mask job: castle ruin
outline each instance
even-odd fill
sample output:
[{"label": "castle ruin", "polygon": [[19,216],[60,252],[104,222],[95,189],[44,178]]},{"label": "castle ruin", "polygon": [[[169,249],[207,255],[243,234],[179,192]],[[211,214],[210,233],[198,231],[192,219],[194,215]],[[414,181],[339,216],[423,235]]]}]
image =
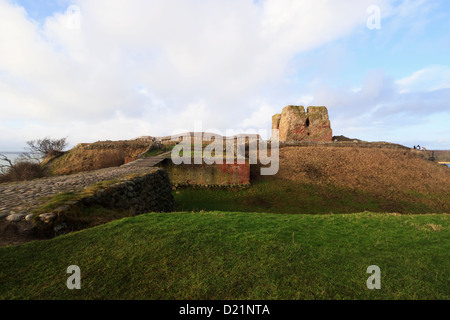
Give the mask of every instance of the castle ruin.
[{"label": "castle ruin", "polygon": [[325,107],[308,107],[306,112],[304,106],[295,106],[291,105],[284,108],[281,114],[274,115],[272,119],[272,129],[279,129],[279,141],[283,142],[290,141],[330,142],[332,142],[332,131],[327,108]]}]

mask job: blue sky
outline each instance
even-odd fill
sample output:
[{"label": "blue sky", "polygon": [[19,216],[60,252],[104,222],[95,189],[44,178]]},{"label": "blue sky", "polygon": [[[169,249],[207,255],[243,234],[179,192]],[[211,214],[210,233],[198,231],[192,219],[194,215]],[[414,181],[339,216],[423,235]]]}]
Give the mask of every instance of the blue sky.
[{"label": "blue sky", "polygon": [[30,18],[35,20],[41,23],[45,22],[46,18],[53,15],[56,12],[65,12],[67,8],[73,2],[69,0],[38,0],[40,1],[32,0],[14,0],[9,2],[15,4],[16,4],[25,8],[29,17]]},{"label": "blue sky", "polygon": [[[418,144],[433,149],[450,149],[450,2],[443,0],[267,0],[263,1],[237,0],[222,1],[218,0],[133,0],[129,1],[85,0],[34,1],[30,0],[0,0],[0,150],[22,150],[28,140],[46,137],[67,137],[72,146],[86,142],[130,139],[144,135],[163,136],[182,131],[192,130],[197,121],[202,121],[203,129],[224,133],[228,129],[247,131],[270,130],[272,116],[288,104],[328,106],[334,134],[372,141],[389,141],[411,146]],[[369,29],[366,21],[371,17],[366,8],[375,4],[381,11],[381,29]]]}]

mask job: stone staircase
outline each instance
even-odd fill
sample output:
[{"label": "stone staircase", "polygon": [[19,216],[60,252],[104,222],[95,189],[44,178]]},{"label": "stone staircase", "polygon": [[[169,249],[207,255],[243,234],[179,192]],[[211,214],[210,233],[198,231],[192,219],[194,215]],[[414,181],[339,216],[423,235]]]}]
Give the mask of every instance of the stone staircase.
[{"label": "stone staircase", "polygon": [[140,158],[132,162],[123,165],[120,167],[138,167],[140,168],[153,167],[165,160],[171,153],[172,152],[168,152],[157,156],[144,158]]},{"label": "stone staircase", "polygon": [[153,167],[161,162],[167,158],[163,157],[148,157],[150,158],[145,158],[139,159],[135,161],[131,162],[121,166],[122,167]]}]

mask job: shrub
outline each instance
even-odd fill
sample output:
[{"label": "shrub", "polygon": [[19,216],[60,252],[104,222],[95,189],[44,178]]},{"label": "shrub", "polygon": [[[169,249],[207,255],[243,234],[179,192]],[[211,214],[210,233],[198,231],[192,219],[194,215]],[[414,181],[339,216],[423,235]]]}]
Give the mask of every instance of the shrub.
[{"label": "shrub", "polygon": [[27,161],[22,160],[15,163],[9,167],[3,170],[0,174],[0,183],[7,182],[20,181],[31,180],[39,178],[45,177],[45,169],[38,164],[38,163]]}]

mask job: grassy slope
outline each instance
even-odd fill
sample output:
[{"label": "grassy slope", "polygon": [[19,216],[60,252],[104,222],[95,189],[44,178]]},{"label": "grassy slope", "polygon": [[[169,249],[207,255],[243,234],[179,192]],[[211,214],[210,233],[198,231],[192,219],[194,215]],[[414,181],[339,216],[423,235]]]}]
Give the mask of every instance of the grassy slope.
[{"label": "grassy slope", "polygon": [[[0,298],[39,299],[449,299],[449,223],[447,215],[416,215],[406,216],[364,213],[348,215],[276,215],[272,214],[211,212],[197,213],[150,214],[121,220],[47,241],[30,243],[19,247],[0,248]],[[373,291],[366,289],[366,268],[370,265],[379,265],[382,273],[382,289]],[[70,291],[66,287],[68,265],[80,265],[82,276],[82,290]]]},{"label": "grassy slope", "polygon": [[367,196],[331,186],[319,187],[313,184],[304,184],[286,181],[279,181],[272,183],[266,180],[255,182],[248,188],[242,189],[238,188],[224,189],[199,189],[183,188],[175,191],[174,195],[179,211],[211,211],[216,210],[227,211],[250,212],[288,213],[295,214],[300,213],[319,214],[360,212],[365,210],[385,212],[379,202]]},{"label": "grassy slope", "polygon": [[208,210],[285,213],[352,213],[364,211],[410,213],[416,214],[429,213],[450,213],[450,169],[400,150],[355,148],[291,147],[280,149],[280,170],[276,176],[259,177],[259,172],[255,172],[250,188],[243,190],[236,189],[222,190],[203,190],[181,189],[175,193],[179,211]]},{"label": "grassy slope", "polygon": [[125,159],[131,159],[138,156],[144,152],[149,148],[150,144],[145,142],[133,141],[108,141],[106,142],[100,142],[89,144],[82,144],[77,146],[60,157],[55,159],[50,159],[46,165],[50,173],[56,175],[63,175],[106,168],[119,166],[125,163]]}]

